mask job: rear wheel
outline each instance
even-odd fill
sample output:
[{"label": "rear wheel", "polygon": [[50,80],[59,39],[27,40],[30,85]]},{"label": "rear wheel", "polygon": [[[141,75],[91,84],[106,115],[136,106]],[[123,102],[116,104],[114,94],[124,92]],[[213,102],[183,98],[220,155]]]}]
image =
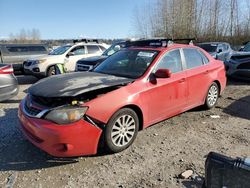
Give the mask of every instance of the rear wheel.
[{"label": "rear wheel", "polygon": [[51,68],[50,66],[47,72],[47,76],[57,75],[56,74],[56,70],[55,66],[51,66]]},{"label": "rear wheel", "polygon": [[219,95],[219,88],[217,83],[213,82],[211,86],[210,86],[206,97],[205,104],[204,104],[207,109],[211,109],[212,108],[216,105]]},{"label": "rear wheel", "polygon": [[104,135],[105,145],[107,147],[108,151],[113,152],[111,153],[119,152],[127,148],[132,144],[135,139],[137,135],[139,126],[139,122],[137,114],[131,109],[127,108],[123,108],[115,113],[111,118],[108,123],[105,129]]}]

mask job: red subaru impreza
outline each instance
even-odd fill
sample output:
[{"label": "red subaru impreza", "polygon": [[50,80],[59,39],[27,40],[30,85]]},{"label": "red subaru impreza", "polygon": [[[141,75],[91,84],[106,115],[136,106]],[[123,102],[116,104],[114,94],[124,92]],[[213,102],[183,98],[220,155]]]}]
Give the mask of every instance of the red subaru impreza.
[{"label": "red subaru impreza", "polygon": [[214,59],[210,55],[200,48],[192,45],[173,44],[167,47],[131,47],[120,51],[111,56],[90,72],[71,73],[52,77],[41,80],[28,89],[28,94],[22,101],[19,108],[19,117],[21,124],[21,128],[26,137],[35,145],[53,156],[64,157],[96,154],[99,143],[104,142],[104,147],[111,152],[119,152],[130,146],[136,138],[138,130],[143,129],[153,124],[181,113],[195,107],[203,105],[207,108],[211,108],[215,106],[219,96],[226,86],[226,80],[224,66],[223,62]]}]

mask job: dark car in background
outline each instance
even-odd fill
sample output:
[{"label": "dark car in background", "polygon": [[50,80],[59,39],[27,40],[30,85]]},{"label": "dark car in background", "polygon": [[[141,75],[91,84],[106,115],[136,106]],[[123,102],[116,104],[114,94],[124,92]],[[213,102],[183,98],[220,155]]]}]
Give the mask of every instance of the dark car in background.
[{"label": "dark car in background", "polygon": [[48,48],[46,45],[42,44],[0,44],[0,59],[1,63],[8,64],[12,64],[15,72],[22,72],[23,70],[23,65],[22,65],[25,60],[30,58],[34,58],[41,55],[48,54]]},{"label": "dark car in background", "polygon": [[11,98],[17,95],[18,91],[18,83],[16,78],[13,73],[13,70],[12,65],[0,64],[0,102]]},{"label": "dark car in background", "polygon": [[105,50],[101,56],[97,56],[86,58],[81,59],[76,63],[76,67],[75,71],[88,71],[92,69],[96,66],[102,62],[110,56],[116,52],[120,50],[120,49],[125,47],[128,41],[119,41],[121,42],[116,42],[110,46],[107,50]]},{"label": "dark car in background", "polygon": [[234,51],[226,61],[224,61],[226,70],[227,72],[227,76],[240,79],[246,80],[250,80],[250,42],[246,42],[242,45],[244,46],[238,51]]},{"label": "dark car in background", "polygon": [[203,43],[197,43],[196,45],[200,47],[209,53],[216,59],[224,61],[228,59],[233,51],[229,43],[223,42],[205,42]]},{"label": "dark car in background", "polygon": [[249,52],[245,51],[241,51],[239,52],[235,52],[231,55],[229,59],[224,62],[225,64],[226,69],[227,73],[227,76],[231,77],[238,78],[246,80],[250,80],[250,50]]}]

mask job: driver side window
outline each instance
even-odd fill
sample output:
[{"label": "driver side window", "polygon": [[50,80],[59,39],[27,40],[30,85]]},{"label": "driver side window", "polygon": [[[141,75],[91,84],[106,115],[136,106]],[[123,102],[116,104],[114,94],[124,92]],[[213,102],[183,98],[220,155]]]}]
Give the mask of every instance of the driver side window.
[{"label": "driver side window", "polygon": [[158,63],[156,67],[155,71],[159,69],[168,69],[172,72],[170,73],[175,73],[179,72],[183,70],[182,65],[181,57],[180,52],[180,50],[178,49],[176,50],[174,50],[166,53],[163,57]]},{"label": "driver side window", "polygon": [[81,55],[85,54],[85,47],[83,46],[80,46],[76,47],[72,50],[70,51],[74,53],[74,55]]}]

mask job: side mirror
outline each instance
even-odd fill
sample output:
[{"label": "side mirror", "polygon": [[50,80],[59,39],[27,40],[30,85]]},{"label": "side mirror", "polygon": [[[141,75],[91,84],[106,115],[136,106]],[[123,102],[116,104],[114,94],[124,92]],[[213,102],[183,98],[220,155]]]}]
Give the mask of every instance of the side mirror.
[{"label": "side mirror", "polygon": [[65,56],[69,57],[70,56],[74,56],[76,54],[74,52],[70,52]]},{"label": "side mirror", "polygon": [[114,48],[114,51],[119,51],[121,49],[120,45],[116,45]]},{"label": "side mirror", "polygon": [[171,76],[171,71],[168,69],[158,69],[154,74],[156,78],[170,78]]},{"label": "side mirror", "polygon": [[218,49],[217,52],[217,53],[221,53],[223,50],[222,49]]}]

